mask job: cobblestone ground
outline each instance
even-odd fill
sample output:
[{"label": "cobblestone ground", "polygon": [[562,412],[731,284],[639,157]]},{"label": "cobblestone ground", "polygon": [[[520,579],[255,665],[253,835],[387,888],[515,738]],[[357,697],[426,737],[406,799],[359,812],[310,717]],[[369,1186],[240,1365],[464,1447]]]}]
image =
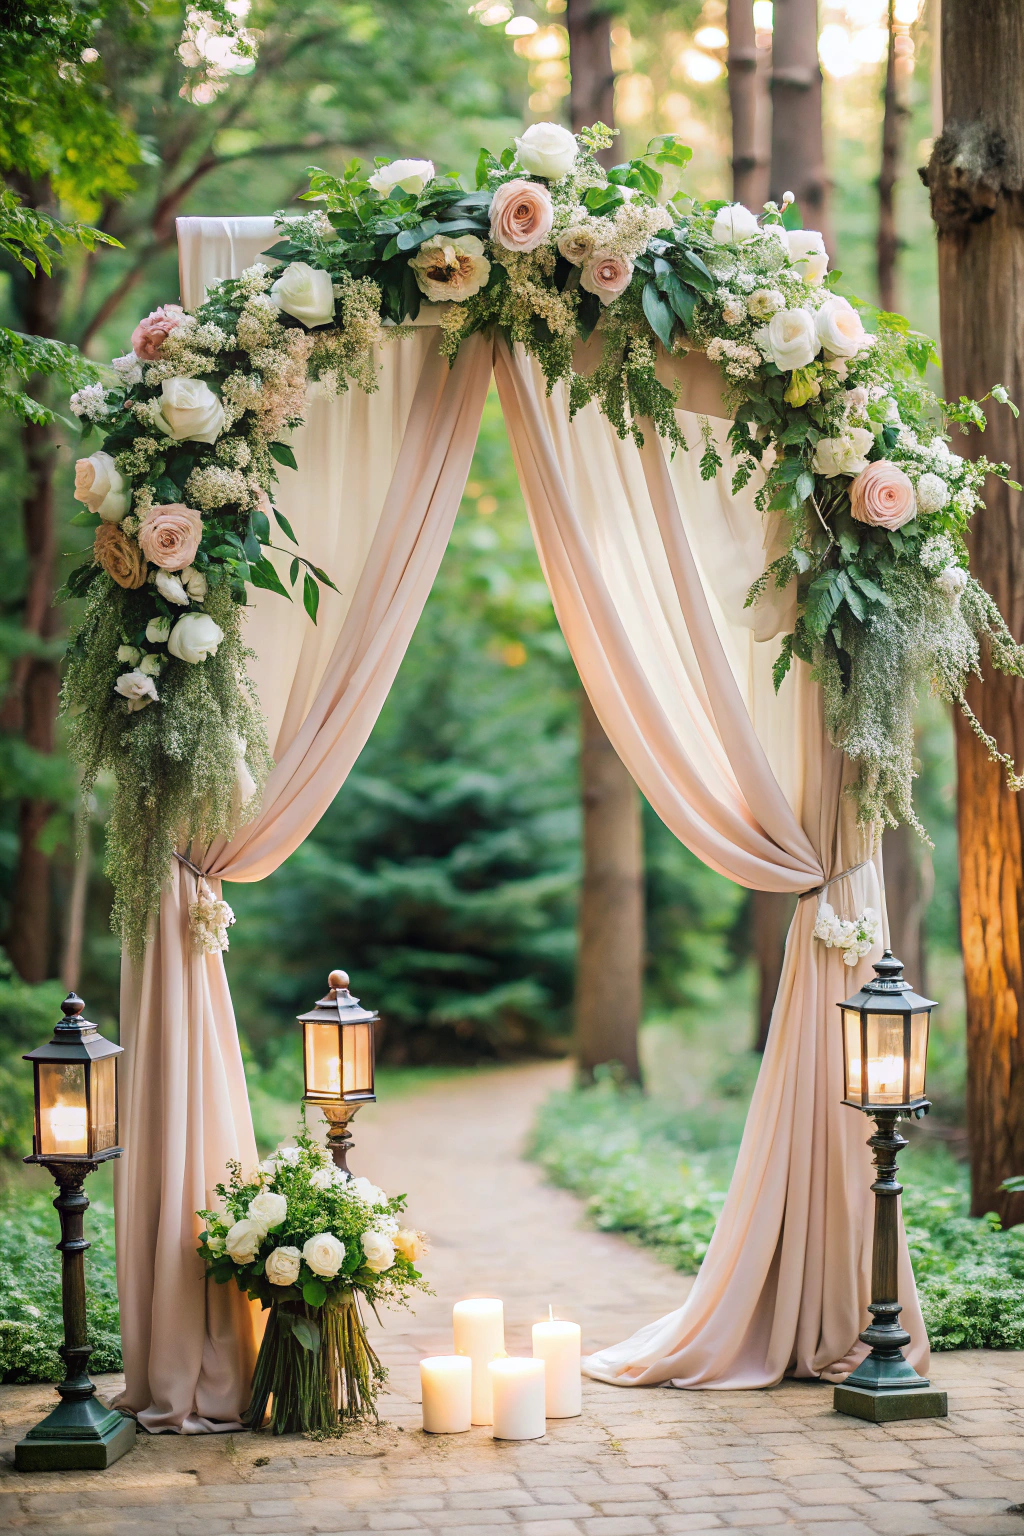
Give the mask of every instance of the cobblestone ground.
[{"label": "cobblestone ground", "polygon": [[730,1530],[819,1533],[823,1536],[931,1536],[943,1532],[1024,1536],[1024,1355],[977,1351],[935,1357],[932,1380],[949,1391],[949,1419],[880,1428],[834,1414],[828,1387],[791,1383],[761,1393],[627,1390],[586,1382],[582,1418],[550,1422],[544,1440],[518,1444],[495,1442],[483,1428],[458,1437],[427,1437],[419,1428],[417,1359],[450,1349],[450,1306],[462,1294],[500,1294],[505,1300],[509,1351],[528,1352],[529,1325],[553,1303],[558,1313],[582,1321],[586,1348],[611,1341],[679,1303],[689,1282],[618,1238],[588,1231],[573,1197],[546,1188],[516,1154],[535,1103],[566,1074],[560,1065],[482,1073],[362,1112],[353,1165],[389,1188],[410,1191],[410,1218],[434,1236],[427,1272],[438,1295],[421,1303],[415,1316],[393,1314],[375,1340],[392,1374],[381,1428],[325,1443],[251,1435],[139,1438],[135,1449],[106,1473],[18,1475],[11,1466],[11,1446],[53,1401],[46,1387],[1,1387],[0,1529],[77,1536],[291,1536],[419,1532],[448,1536],[660,1536]]}]

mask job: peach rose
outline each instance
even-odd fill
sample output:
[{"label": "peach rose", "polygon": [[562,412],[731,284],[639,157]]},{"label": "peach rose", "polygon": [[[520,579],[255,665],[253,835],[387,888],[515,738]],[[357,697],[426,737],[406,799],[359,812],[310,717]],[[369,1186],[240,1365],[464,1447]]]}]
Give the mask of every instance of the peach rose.
[{"label": "peach rose", "polygon": [[128,589],[137,589],[145,584],[147,576],[147,566],[138,544],[123,533],[118,525],[105,523],[95,531],[94,559],[119,586]]},{"label": "peach rose", "polygon": [[509,250],[531,252],[541,245],[551,229],[553,221],[553,207],[550,193],[547,188],[537,183],[518,178],[501,186],[495,191],[490,208],[490,234],[493,241]]},{"label": "peach rose", "polygon": [[141,361],[154,362],[160,358],[163,344],[171,333],[184,319],[183,307],[174,303],[159,307],[139,323],[132,334],[131,343],[133,352]]},{"label": "peach rose", "polygon": [[861,522],[891,530],[898,529],[916,516],[916,500],[913,484],[905,473],[889,461],[881,460],[870,464],[852,482],[849,490],[852,516]]},{"label": "peach rose", "polygon": [[198,512],[182,504],[168,504],[151,507],[139,529],[138,541],[145,556],[152,564],[166,570],[177,571],[193,563],[203,531],[201,518]]},{"label": "peach rose", "polygon": [[603,305],[608,305],[621,295],[629,285],[633,274],[633,264],[629,259],[600,249],[584,265],[579,283],[583,289],[596,295]]}]

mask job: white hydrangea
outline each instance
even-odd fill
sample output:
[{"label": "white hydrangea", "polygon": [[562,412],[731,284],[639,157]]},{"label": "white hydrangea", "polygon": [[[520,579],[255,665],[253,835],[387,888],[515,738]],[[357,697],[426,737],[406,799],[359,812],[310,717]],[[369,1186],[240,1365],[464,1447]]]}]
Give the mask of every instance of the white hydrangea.
[{"label": "white hydrangea", "polygon": [[69,405],[73,414],[80,418],[84,417],[93,421],[102,420],[112,412],[106,401],[106,391],[102,384],[96,383],[85,386],[71,395]]},{"label": "white hydrangea", "polygon": [[968,580],[968,573],[961,566],[953,564],[938,573],[933,584],[948,598],[955,604],[966,587]]},{"label": "white hydrangea", "polygon": [[923,568],[932,573],[940,572],[956,561],[956,549],[950,537],[944,534],[936,534],[925,540],[920,547],[919,560]]},{"label": "white hydrangea", "polygon": [[142,365],[134,352],[130,352],[124,355],[113,359],[110,365],[118,377],[119,383],[126,388],[132,387],[142,381],[143,374]]},{"label": "white hydrangea", "polygon": [[916,485],[916,496],[918,512],[924,514],[934,513],[946,506],[950,498],[949,485],[939,476],[931,472],[925,472]]}]

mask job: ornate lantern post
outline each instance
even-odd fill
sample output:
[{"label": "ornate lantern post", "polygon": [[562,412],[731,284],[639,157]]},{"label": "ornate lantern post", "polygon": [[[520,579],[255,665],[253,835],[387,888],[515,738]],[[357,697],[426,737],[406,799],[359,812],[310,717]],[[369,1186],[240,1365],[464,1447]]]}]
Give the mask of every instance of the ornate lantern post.
[{"label": "ornate lantern post", "polygon": [[123,1048],[104,1039],[82,1016],[85,1004],[72,992],[62,1003],[63,1018],[55,1026],[53,1040],[24,1056],[34,1067],[35,1130],[32,1155],[24,1161],[47,1166],[58,1184],[59,1194],[53,1203],[60,1216],[64,1344],[59,1351],[65,1362],[66,1376],[57,1389],[62,1402],[15,1446],[15,1466],[20,1470],[103,1469],[133,1447],[136,1435],[136,1421],[99,1401],[86,1367],[91,1350],[87,1336],[84,1255],[90,1245],[84,1238],[84,1214],[90,1204],[83,1187],[86,1176],[105,1161],[122,1155],[118,1142],[116,1058]]},{"label": "ornate lantern post", "polygon": [[349,977],[343,970],[332,971],[328,979],[329,991],[311,1010],[297,1019],[303,1029],[303,1045],[305,1089],[304,1102],[316,1106],[329,1122],[328,1143],[336,1166],[348,1175],[347,1154],[353,1142],[348,1124],[363,1103],[374,1101],[374,1026],[380,1016],[359,1006],[359,1000],[349,992]]},{"label": "ornate lantern post", "polygon": [[903,1419],[947,1416],[947,1393],[931,1389],[928,1379],[920,1377],[902,1354],[911,1337],[900,1324],[897,1280],[899,1238],[897,1156],[908,1143],[897,1129],[901,1117],[921,1118],[931,1107],[924,1093],[930,1013],[936,1003],[916,994],[904,979],[902,964],[887,950],[874,968],[877,976],[841,1005],[844,1051],[844,1102],[874,1117],[876,1128],[869,1141],[877,1171],[872,1267],[871,1325],[858,1337],[870,1347],[870,1353],[833,1394],[835,1410],[879,1423]]}]

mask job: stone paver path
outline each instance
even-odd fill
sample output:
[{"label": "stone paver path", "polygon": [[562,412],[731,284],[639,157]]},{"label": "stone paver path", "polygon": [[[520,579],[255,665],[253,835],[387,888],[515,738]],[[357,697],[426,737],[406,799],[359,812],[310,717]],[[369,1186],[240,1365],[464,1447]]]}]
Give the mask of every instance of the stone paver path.
[{"label": "stone paver path", "polygon": [[1,1388],[0,1528],[56,1536],[319,1536],[419,1532],[442,1536],[658,1536],[730,1530],[819,1533],[823,1536],[934,1536],[944,1532],[1024,1536],[1024,1355],[978,1351],[935,1357],[932,1380],[950,1391],[950,1419],[880,1428],[834,1414],[828,1387],[792,1382],[762,1393],[629,1390],[585,1382],[583,1417],[550,1423],[543,1441],[498,1443],[482,1428],[454,1437],[426,1437],[419,1428],[417,1359],[428,1353],[451,1351],[450,1304],[464,1294],[500,1294],[505,1300],[509,1351],[528,1353],[530,1323],[554,1306],[583,1323],[585,1348],[607,1343],[680,1303],[689,1282],[619,1238],[585,1229],[578,1201],[545,1187],[517,1155],[534,1106],[567,1072],[563,1066],[532,1066],[474,1075],[363,1111],[356,1123],[354,1166],[388,1188],[409,1190],[411,1220],[434,1236],[426,1269],[438,1295],[420,1303],[416,1315],[392,1314],[376,1341],[392,1374],[383,1427],[324,1443],[261,1436],[140,1437],[133,1451],[106,1473],[19,1475],[11,1468],[11,1444],[53,1401],[46,1387]]}]

